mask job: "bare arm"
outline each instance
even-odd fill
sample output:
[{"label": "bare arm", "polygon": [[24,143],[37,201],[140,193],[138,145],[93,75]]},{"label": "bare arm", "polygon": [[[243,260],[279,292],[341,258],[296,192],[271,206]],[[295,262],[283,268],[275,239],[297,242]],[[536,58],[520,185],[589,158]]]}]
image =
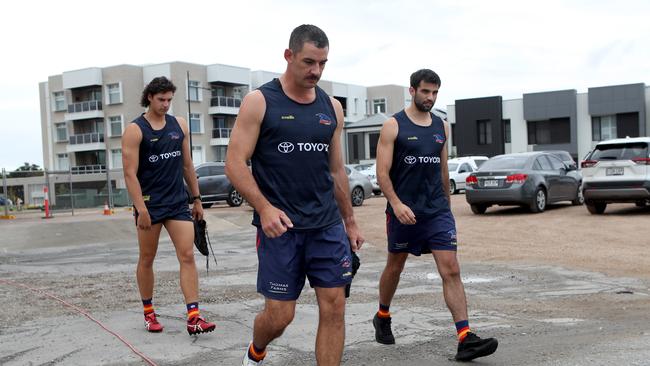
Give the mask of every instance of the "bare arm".
[{"label": "bare arm", "polygon": [[[183,175],[192,197],[200,196],[198,182],[191,155],[191,151],[189,143],[189,129],[187,121],[181,117],[175,117],[184,133],[184,138],[182,144],[183,171]],[[203,207],[197,200],[193,200],[192,215],[197,220],[203,219]]]},{"label": "bare arm", "polygon": [[123,169],[126,186],[134,206],[139,215],[137,224],[140,229],[148,230],[151,224],[146,205],[145,205],[140,184],[137,177],[137,173],[139,165],[139,148],[142,138],[142,133],[140,129],[135,123],[131,123],[127,127],[122,137],[122,157]]},{"label": "bare arm", "polygon": [[383,193],[390,204],[397,219],[403,224],[416,224],[415,216],[410,208],[402,203],[395,191],[391,180],[389,174],[392,164],[394,144],[398,134],[398,126],[397,121],[393,118],[389,118],[384,124],[381,130],[377,150],[377,163],[376,170],[378,182]]},{"label": "bare arm", "polygon": [[451,206],[450,191],[450,184],[448,166],[447,159],[448,161],[448,148],[449,124],[447,121],[443,121],[444,125],[445,134],[446,140],[445,138],[445,143],[441,152],[441,159],[440,166],[442,178],[442,183],[444,191],[450,206]]},{"label": "bare arm", "polygon": [[342,107],[339,101],[333,98],[330,98],[336,114],[337,122],[337,126],[329,146],[329,158],[330,172],[334,182],[334,192],[336,201],[344,221],[347,234],[353,251],[359,250],[364,242],[364,239],[360,232],[355,220],[349,192],[349,184],[347,176],[345,172],[342,155],[341,140],[341,135],[344,124],[344,116]]},{"label": "bare arm", "polygon": [[251,158],[258,140],[261,126],[266,107],[265,100],[260,91],[253,91],[243,99],[238,116],[231,134],[226,157],[226,174],[232,184],[246,199],[249,203],[259,214],[263,231],[269,238],[278,237],[293,225],[284,212],[272,206],[261,191],[247,165],[247,161]]}]

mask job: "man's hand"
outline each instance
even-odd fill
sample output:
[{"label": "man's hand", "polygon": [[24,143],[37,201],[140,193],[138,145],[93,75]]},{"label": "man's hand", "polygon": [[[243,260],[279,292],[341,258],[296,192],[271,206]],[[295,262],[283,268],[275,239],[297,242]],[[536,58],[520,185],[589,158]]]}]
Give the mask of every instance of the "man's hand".
[{"label": "man's hand", "polygon": [[137,225],[139,229],[147,231],[151,229],[151,219],[149,214],[147,210],[143,210],[145,211],[138,211],[137,224]]},{"label": "man's hand", "polygon": [[401,224],[408,225],[413,225],[417,222],[414,214],[410,208],[401,202],[396,205],[392,205],[393,211],[395,215]]},{"label": "man's hand", "polygon": [[349,239],[350,245],[353,252],[360,250],[365,240],[360,231],[353,216],[344,220],[346,232]]},{"label": "man's hand", "polygon": [[192,209],[192,216],[194,220],[202,220],[204,216],[204,213],[202,205],[200,201],[196,200],[193,204]]},{"label": "man's hand", "polygon": [[265,235],[270,238],[275,238],[284,234],[288,229],[294,227],[288,216],[283,211],[278,209],[271,205],[268,205],[259,212],[262,229]]}]

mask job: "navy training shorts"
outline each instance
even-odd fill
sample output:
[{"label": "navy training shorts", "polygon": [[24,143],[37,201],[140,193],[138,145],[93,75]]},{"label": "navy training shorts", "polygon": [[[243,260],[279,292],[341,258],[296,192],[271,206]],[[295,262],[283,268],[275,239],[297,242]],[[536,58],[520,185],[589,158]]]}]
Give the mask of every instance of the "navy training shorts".
[{"label": "navy training shorts", "polygon": [[395,216],[386,212],[386,224],[388,243],[388,251],[392,253],[400,253],[407,252],[419,256],[423,253],[429,253],[433,250],[457,250],[457,236],[455,222],[454,218],[450,210],[444,210],[434,216],[419,218],[416,215],[416,224],[412,225],[407,225],[401,224]]},{"label": "navy training shorts", "polygon": [[[156,224],[161,223],[167,220],[193,221],[189,207],[189,206],[186,202],[182,202],[177,205],[157,207],[147,207],[151,220],[152,225]],[[137,227],[137,220],[139,215],[138,211],[134,208],[134,213],[135,223]]]},{"label": "navy training shorts", "polygon": [[276,238],[268,238],[259,226],[257,230],[257,252],[259,264],[257,282],[257,291],[268,298],[276,300],[290,301],[298,299],[303,288],[307,277],[311,287],[320,287],[327,288],[342,287],[350,283],[352,279],[352,263],[351,250],[348,238],[342,222],[324,229],[309,231],[288,231]]}]

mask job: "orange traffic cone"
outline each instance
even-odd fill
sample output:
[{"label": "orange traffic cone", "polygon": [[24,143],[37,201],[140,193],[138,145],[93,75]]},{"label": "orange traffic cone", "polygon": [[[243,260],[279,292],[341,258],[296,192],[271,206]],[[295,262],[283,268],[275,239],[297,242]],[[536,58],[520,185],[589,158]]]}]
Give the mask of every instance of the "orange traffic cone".
[{"label": "orange traffic cone", "polygon": [[106,201],[105,202],[103,213],[103,215],[112,215],[112,213]]}]

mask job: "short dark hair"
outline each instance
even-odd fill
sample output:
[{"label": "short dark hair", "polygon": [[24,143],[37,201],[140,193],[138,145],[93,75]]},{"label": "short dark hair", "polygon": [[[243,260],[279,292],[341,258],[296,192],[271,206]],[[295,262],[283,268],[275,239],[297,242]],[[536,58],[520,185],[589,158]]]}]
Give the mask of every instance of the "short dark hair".
[{"label": "short dark hair", "polygon": [[289,48],[295,53],[299,52],[302,50],[304,43],[309,42],[314,44],[318,48],[324,48],[329,46],[329,42],[326,33],[315,25],[304,24],[297,27],[292,31],[289,42]]},{"label": "short dark hair", "polygon": [[148,107],[150,103],[148,99],[149,95],[154,95],[160,93],[165,93],[170,91],[175,94],[176,87],[170,80],[163,76],[154,78],[149,84],[147,84],[143,91],[140,104],[144,107]]},{"label": "short dark hair", "polygon": [[420,69],[412,74],[410,78],[410,85],[415,89],[417,89],[422,81],[435,84],[439,87],[441,86],[441,82],[440,78],[437,73],[429,69]]}]

